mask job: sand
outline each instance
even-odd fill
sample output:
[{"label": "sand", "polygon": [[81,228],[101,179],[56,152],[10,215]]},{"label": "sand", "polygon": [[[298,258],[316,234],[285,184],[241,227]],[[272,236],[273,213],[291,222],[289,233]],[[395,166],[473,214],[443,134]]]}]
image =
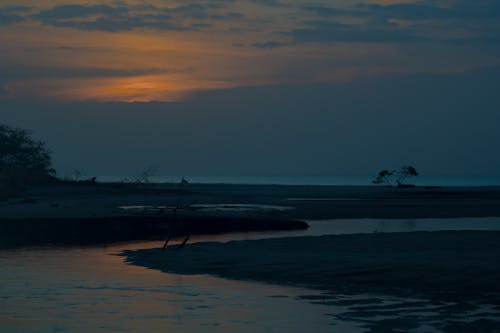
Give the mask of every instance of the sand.
[{"label": "sand", "polygon": [[150,249],[123,252],[129,263],[163,271],[184,274],[211,274],[226,278],[259,281],[308,287],[330,291],[334,293],[378,293],[401,295],[424,296],[442,300],[475,300],[500,307],[500,232],[466,231],[388,233],[286,238],[244,241],[235,241],[227,243],[200,243],[188,245],[179,252],[170,247],[165,251]]}]

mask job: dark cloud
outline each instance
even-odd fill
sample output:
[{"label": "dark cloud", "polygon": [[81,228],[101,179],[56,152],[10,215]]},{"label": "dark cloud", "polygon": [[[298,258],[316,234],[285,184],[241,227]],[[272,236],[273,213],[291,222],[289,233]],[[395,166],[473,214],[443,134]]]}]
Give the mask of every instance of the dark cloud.
[{"label": "dark cloud", "polygon": [[227,12],[229,13],[218,14],[214,14],[210,15],[210,18],[216,20],[231,20],[242,19],[246,17],[241,13],[235,12]]},{"label": "dark cloud", "polygon": [[255,3],[257,4],[272,7],[290,7],[291,5],[285,1],[277,0],[247,0],[245,1]]},{"label": "dark cloud", "polygon": [[83,18],[89,17],[94,15],[111,16],[121,16],[129,13],[129,8],[120,6],[114,7],[103,5],[60,5],[47,10],[44,10],[33,16],[44,22],[51,23],[57,21],[70,19]]},{"label": "dark cloud", "polygon": [[473,1],[463,0],[455,2],[452,6],[446,7],[437,6],[435,1],[428,1],[413,3],[399,3],[386,5],[374,4],[356,4],[349,9],[341,9],[320,5],[310,5],[300,6],[304,10],[323,17],[336,16],[372,17],[376,21],[391,19],[418,20],[447,19],[492,19],[500,17],[500,2],[493,0],[485,0]]},{"label": "dark cloud", "polygon": [[192,18],[199,19],[208,19],[210,16],[209,11],[206,5],[198,4],[190,4],[186,5],[179,6],[171,9],[164,9],[165,12],[178,15],[182,17]]},{"label": "dark cloud", "polygon": [[220,9],[225,7],[218,4],[203,4],[196,3],[179,6],[172,8],[167,8],[163,9],[164,12],[177,17],[188,18],[202,20],[212,19],[215,20],[224,20],[239,19],[244,17],[244,15],[240,13],[234,12],[214,12],[213,9]]},{"label": "dark cloud", "polygon": [[86,30],[116,31],[131,30],[139,28],[149,28],[161,30],[172,30],[176,31],[195,30],[211,27],[209,23],[195,21],[216,20],[232,20],[244,18],[243,14],[234,12],[221,12],[217,10],[225,7],[219,4],[197,4],[193,3],[170,8],[158,8],[152,5],[147,5],[127,7],[123,6],[91,5],[66,5],[56,6],[50,9],[42,11],[31,17],[44,23],[58,27],[68,27]]},{"label": "dark cloud", "polygon": [[364,13],[360,11],[349,10],[345,10],[332,7],[329,7],[321,5],[305,5],[300,7],[303,10],[317,15],[321,17],[328,17],[346,15],[351,15],[356,16],[361,15]]},{"label": "dark cloud", "polygon": [[412,30],[395,27],[390,24],[374,27],[365,27],[357,25],[352,25],[342,24],[330,21],[310,21],[306,22],[307,28],[297,29],[284,33],[292,38],[294,42],[298,43],[315,42],[362,42],[366,43],[383,42],[390,42],[403,43],[428,41],[429,39],[419,36]]},{"label": "dark cloud", "polygon": [[[337,41],[348,42],[393,42],[400,43],[422,41],[432,41],[451,43],[474,43],[497,44],[500,39],[500,2],[493,0],[467,1],[463,0],[455,1],[451,7],[439,7],[435,1],[428,0],[415,3],[404,3],[384,5],[376,4],[357,4],[347,9],[341,9],[320,5],[304,5],[301,9],[318,17],[320,20],[304,23],[311,28],[295,29],[289,33],[296,42],[333,42]],[[357,25],[348,25],[336,23],[340,18],[346,16],[362,18],[364,22]],[[408,21],[408,25],[398,25],[392,22],[396,19]]]},{"label": "dark cloud", "polygon": [[173,22],[171,16],[164,13],[153,13],[147,12],[140,15],[134,15],[129,8],[121,6],[113,7],[105,5],[64,5],[54,7],[50,9],[42,11],[32,17],[46,24],[58,27],[68,27],[86,30],[118,31],[127,30],[131,30],[137,28],[154,28],[164,30],[190,30],[190,28],[180,25],[176,22]]},{"label": "dark cloud", "polygon": [[252,3],[264,6],[273,7],[292,7],[288,0],[208,0],[204,1],[196,0],[176,0],[177,3],[182,3],[183,5],[187,3],[192,4],[201,4],[205,6],[211,6],[221,8],[225,8],[228,4],[232,4],[238,2],[243,2]]},{"label": "dark cloud", "polygon": [[270,49],[285,46],[289,44],[281,42],[273,41],[268,41],[264,42],[258,42],[251,45],[256,48],[266,49]]},{"label": "dark cloud", "polygon": [[142,16],[129,16],[107,17],[101,17],[91,21],[67,20],[58,20],[50,22],[51,25],[58,27],[64,27],[75,28],[85,30],[96,30],[112,32],[132,30],[139,28],[149,28],[172,31],[182,31],[195,30],[192,26],[181,24],[175,21],[172,21],[170,16],[166,15],[144,15]]},{"label": "dark cloud", "polygon": [[2,7],[1,10],[8,12],[27,12],[31,10],[31,7],[18,5],[10,5],[12,6]]},{"label": "dark cloud", "polygon": [[21,6],[10,6],[6,7],[0,7],[0,26],[13,24],[25,21],[25,19],[23,15],[22,14],[30,10],[30,8],[29,7]]}]

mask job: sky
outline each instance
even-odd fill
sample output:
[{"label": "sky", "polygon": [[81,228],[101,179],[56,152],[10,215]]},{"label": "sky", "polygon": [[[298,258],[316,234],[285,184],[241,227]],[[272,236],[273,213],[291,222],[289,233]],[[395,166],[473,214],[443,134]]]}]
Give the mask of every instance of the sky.
[{"label": "sky", "polygon": [[44,140],[53,152],[55,168],[62,176],[76,169],[87,175],[134,175],[152,165],[162,175],[231,176],[331,176],[376,174],[380,169],[412,164],[424,175],[500,176],[500,96],[500,2],[493,0],[365,0],[344,1],[268,0],[140,1],[0,0],[0,122],[32,130],[35,136]]}]

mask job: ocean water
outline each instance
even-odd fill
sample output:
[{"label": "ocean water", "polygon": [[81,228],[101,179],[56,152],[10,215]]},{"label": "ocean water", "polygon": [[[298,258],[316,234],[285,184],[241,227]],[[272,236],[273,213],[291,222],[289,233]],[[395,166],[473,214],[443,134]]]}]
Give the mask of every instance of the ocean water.
[{"label": "ocean water", "polygon": [[[273,184],[274,185],[333,185],[346,186],[350,185],[357,186],[368,186],[372,185],[373,176],[338,176],[334,177],[306,176],[287,177],[283,176],[187,176],[150,176],[148,182],[167,183],[179,183],[183,177],[191,183],[214,184],[238,184],[261,185]],[[500,186],[500,176],[459,176],[455,177],[435,176],[420,176],[406,181],[409,183],[413,183],[419,186]],[[130,176],[100,176],[96,178],[102,182],[112,182],[135,181],[138,177]]]}]

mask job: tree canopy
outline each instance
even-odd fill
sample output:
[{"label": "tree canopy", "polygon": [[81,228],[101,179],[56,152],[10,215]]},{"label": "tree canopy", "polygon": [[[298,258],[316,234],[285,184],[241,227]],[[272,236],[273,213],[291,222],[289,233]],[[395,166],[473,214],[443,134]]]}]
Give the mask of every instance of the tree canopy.
[{"label": "tree canopy", "polygon": [[30,131],[16,128],[0,124],[0,171],[4,184],[6,180],[26,183],[52,175],[56,172],[51,167],[52,163],[51,154],[43,141],[33,139]]},{"label": "tree canopy", "polygon": [[415,177],[419,175],[416,169],[412,166],[403,166],[397,170],[384,170],[380,171],[372,182],[375,184],[379,184],[396,185],[399,187],[404,187],[408,185],[403,182],[409,177]]}]

